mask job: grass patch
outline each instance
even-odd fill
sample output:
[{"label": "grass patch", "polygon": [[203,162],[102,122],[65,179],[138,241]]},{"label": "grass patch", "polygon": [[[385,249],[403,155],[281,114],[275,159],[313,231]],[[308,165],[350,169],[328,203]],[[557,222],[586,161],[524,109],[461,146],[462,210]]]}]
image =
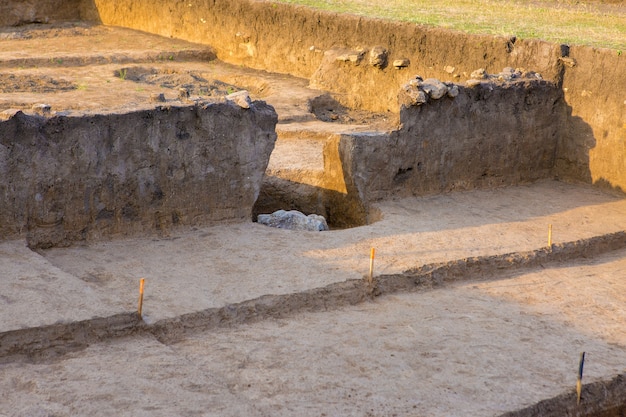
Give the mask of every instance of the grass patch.
[{"label": "grass patch", "polygon": [[539,39],[558,43],[586,45],[616,49],[626,49],[626,6],[621,2],[606,3],[590,1],[564,0],[525,1],[503,0],[306,0],[271,0],[275,2],[304,5],[323,10],[396,20],[463,31],[467,33],[512,36],[524,39]]}]

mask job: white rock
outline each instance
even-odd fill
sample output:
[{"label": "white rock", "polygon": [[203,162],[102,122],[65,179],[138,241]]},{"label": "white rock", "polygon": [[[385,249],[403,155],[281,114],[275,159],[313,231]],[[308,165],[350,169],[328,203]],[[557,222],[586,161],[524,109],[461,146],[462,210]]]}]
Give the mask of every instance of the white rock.
[{"label": "white rock", "polygon": [[473,71],[470,76],[473,79],[484,79],[488,78],[488,74],[487,74],[485,69],[484,68],[480,68],[480,69]]},{"label": "white rock", "polygon": [[421,86],[421,89],[428,94],[431,98],[436,100],[441,98],[446,95],[448,91],[448,87],[444,83],[437,79],[430,78],[425,80],[424,80]]},{"label": "white rock", "polygon": [[369,56],[369,64],[377,68],[384,68],[387,64],[387,51],[384,47],[380,46],[376,46],[371,49]]},{"label": "white rock", "polygon": [[48,104],[36,104],[31,107],[31,109],[36,113],[42,115],[47,115],[51,113],[51,106]]},{"label": "white rock", "polygon": [[271,214],[260,214],[257,219],[258,223],[273,227],[291,230],[318,231],[324,231],[329,230],[327,223],[324,217],[316,214],[306,215],[296,210],[287,211],[283,210],[279,210]]},{"label": "white rock", "polygon": [[230,101],[236,104],[245,109],[249,109],[252,103],[248,91],[244,90],[237,92],[233,93],[226,96],[226,100]]},{"label": "white rock", "polygon": [[466,85],[469,87],[474,87],[479,85],[482,84],[482,80],[476,79],[470,79],[466,81]]}]

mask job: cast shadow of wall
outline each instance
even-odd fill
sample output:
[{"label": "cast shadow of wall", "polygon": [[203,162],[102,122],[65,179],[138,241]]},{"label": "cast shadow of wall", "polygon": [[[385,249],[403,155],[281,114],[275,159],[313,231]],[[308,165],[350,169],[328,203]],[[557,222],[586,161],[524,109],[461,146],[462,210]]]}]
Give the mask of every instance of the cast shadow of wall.
[{"label": "cast shadow of wall", "polygon": [[[592,184],[603,190],[611,192],[623,197],[626,195],[626,190],[619,186],[614,184],[611,180],[602,176],[594,178],[592,171],[591,151],[598,146],[598,140],[595,136],[592,126],[581,117],[572,115],[572,107],[566,104],[566,110],[567,114],[562,130],[563,134],[559,139],[555,158],[554,171],[554,175],[558,179],[570,182],[579,182],[588,184]],[[596,161],[596,164],[601,164],[603,161]]]},{"label": "cast shadow of wall", "polygon": [[96,6],[95,0],[77,0],[79,3],[78,7],[79,15],[80,20],[92,22],[97,23],[102,23],[98,9],[97,4]]},{"label": "cast shadow of wall", "polygon": [[100,23],[100,19],[95,0],[14,0],[0,2],[0,26],[11,27],[33,24],[49,23],[67,21],[88,21]]}]

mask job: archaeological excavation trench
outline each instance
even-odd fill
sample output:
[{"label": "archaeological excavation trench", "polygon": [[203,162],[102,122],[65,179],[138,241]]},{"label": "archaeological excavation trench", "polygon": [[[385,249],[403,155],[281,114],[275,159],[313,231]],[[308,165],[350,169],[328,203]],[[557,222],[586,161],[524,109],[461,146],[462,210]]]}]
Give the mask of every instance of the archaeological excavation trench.
[{"label": "archaeological excavation trench", "polygon": [[[626,221],[624,155],[626,70],[625,58],[614,51],[506,37],[472,36],[402,23],[373,20],[260,1],[72,0],[68,2],[16,0],[0,7],[0,269],[0,306],[5,323],[0,330],[0,364],[6,371],[0,415],[128,414],[114,383],[89,406],[79,399],[64,404],[67,393],[38,374],[37,366],[71,368],[71,363],[93,363],[113,348],[122,359],[136,343],[194,352],[199,339],[259,327],[259,336],[275,323],[300,323],[330,312],[340,321],[361,309],[374,308],[377,320],[385,315],[390,297],[421,297],[417,304],[468,285],[466,292],[496,292],[501,283],[537,273],[607,263],[595,260],[624,253]],[[412,393],[397,398],[373,393],[358,407],[345,395],[313,410],[290,397],[293,380],[274,392],[247,392],[255,384],[242,375],[212,401],[227,415],[381,415],[419,415],[626,416],[623,357],[626,351],[620,278],[601,290],[614,296],[592,296],[616,307],[593,310],[617,330],[600,334],[571,317],[545,313],[546,339],[555,325],[571,343],[553,346],[553,352],[594,345],[603,371],[591,370],[578,407],[564,378],[541,376],[547,387],[530,395],[512,390],[507,404],[448,388],[408,407]],[[271,229],[256,223],[257,216],[281,209],[324,215],[332,230],[319,234]],[[143,318],[135,312],[135,281],[146,274],[149,291]],[[363,280],[370,247],[376,247],[380,257],[372,285]],[[512,357],[527,341],[490,346],[494,359],[509,348]],[[185,360],[164,353],[156,359],[184,368]],[[323,403],[325,388],[315,383],[321,398],[304,396],[309,403]],[[555,225],[555,242],[545,243],[547,224]],[[494,394],[495,373],[482,382]],[[490,309],[511,302],[494,296]],[[623,270],[598,273],[602,282]],[[182,412],[163,405],[163,416]],[[317,368],[307,371],[323,380],[325,373]],[[463,405],[471,397],[484,408]],[[425,350],[418,361],[438,354]],[[205,400],[190,396],[190,407]],[[250,400],[245,410],[232,404]],[[281,381],[291,378],[288,365]],[[226,368],[210,372],[233,374]],[[174,394],[186,398],[187,388]],[[267,341],[281,340],[272,332]],[[187,386],[183,375],[175,383]]]}]

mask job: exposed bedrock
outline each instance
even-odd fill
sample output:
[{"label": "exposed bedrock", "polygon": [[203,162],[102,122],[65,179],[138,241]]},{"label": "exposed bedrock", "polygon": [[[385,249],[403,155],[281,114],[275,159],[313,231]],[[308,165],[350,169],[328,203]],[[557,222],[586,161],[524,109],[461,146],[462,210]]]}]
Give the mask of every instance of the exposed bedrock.
[{"label": "exposed bedrock", "polygon": [[46,117],[27,115],[19,111],[0,124],[0,236],[7,238],[25,236],[31,248],[63,245],[80,240],[128,234],[162,232],[175,225],[205,224],[209,222],[251,218],[252,207],[258,196],[263,176],[276,140],[277,115],[271,106],[257,100],[247,110],[231,102],[164,107],[121,114]]}]

